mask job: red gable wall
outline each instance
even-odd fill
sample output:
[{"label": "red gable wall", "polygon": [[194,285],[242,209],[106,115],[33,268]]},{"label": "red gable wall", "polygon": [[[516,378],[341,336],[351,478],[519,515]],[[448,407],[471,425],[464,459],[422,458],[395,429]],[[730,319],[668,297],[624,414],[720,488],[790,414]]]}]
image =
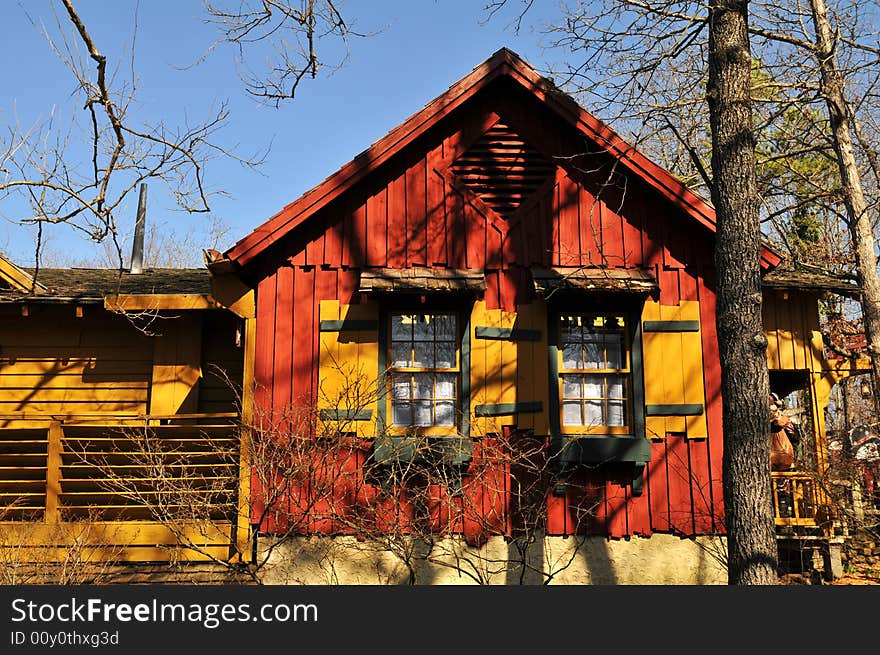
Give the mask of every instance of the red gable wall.
[{"label": "red gable wall", "polygon": [[[653,442],[642,496],[633,498],[629,487],[620,485],[611,466],[589,473],[601,499],[593,529],[615,537],[659,531],[691,534],[721,530],[721,412],[711,231],[565,121],[536,96],[500,75],[374,170],[367,160],[360,180],[265,248],[249,266],[257,285],[256,403],[265,409],[315,402],[318,386],[319,301],[328,299],[356,305],[359,274],[364,267],[406,268],[416,266],[485,270],[487,307],[512,311],[535,296],[529,266],[597,266],[652,269],[660,285],[660,304],[676,305],[683,300],[699,300],[709,439],[696,440],[673,434]],[[508,221],[501,218],[449,172],[450,165],[499,120],[557,165],[556,174]],[[570,533],[576,498],[548,496],[548,533]]]}]

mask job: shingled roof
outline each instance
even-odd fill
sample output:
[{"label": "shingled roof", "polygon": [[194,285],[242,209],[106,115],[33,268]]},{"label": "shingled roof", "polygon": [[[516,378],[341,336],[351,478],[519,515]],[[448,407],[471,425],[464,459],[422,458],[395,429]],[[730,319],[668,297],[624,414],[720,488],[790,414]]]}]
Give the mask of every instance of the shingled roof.
[{"label": "shingled roof", "polygon": [[[145,269],[140,275],[112,269],[70,268],[47,268],[38,270],[37,279],[47,289],[34,295],[12,289],[0,289],[0,302],[14,302],[26,299],[30,302],[103,302],[104,297],[127,294],[135,295],[148,294],[211,294],[211,275],[207,269],[171,269],[167,268]],[[25,268],[28,274],[33,276],[35,269]]]},{"label": "shingled roof", "polygon": [[764,288],[787,290],[811,290],[834,293],[855,299],[858,299],[861,293],[861,288],[850,280],[824,271],[816,270],[807,270],[797,269],[785,264],[779,268],[769,272],[763,277],[762,284]]}]

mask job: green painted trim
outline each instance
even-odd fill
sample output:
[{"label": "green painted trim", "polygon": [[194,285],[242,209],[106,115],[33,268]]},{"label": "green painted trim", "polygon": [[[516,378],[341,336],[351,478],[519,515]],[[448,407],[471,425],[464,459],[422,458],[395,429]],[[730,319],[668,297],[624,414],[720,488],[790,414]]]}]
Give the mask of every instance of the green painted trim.
[{"label": "green painted trim", "polygon": [[558,343],[558,332],[557,328],[558,312],[552,311],[548,308],[547,314],[548,322],[547,330],[548,346],[548,384],[549,420],[551,443],[551,453],[557,453],[561,446],[561,424],[559,390]]},{"label": "green painted trim", "polygon": [[599,464],[615,462],[624,462],[638,464],[643,464],[651,460],[651,443],[643,437],[606,435],[590,435],[566,437],[563,441],[562,448],[560,452],[560,460],[567,464]]},{"label": "green painted trim", "polygon": [[645,409],[647,416],[694,416],[703,414],[703,404],[656,404],[654,405],[647,405]]},{"label": "green painted trim", "polygon": [[319,330],[323,332],[374,331],[378,329],[378,322],[373,320],[320,320]]},{"label": "green painted trim", "polygon": [[529,401],[525,402],[508,403],[494,404],[486,404],[476,405],[474,409],[475,416],[483,417],[490,416],[498,416],[511,415],[521,413],[536,413],[542,411],[543,406],[541,401]]},{"label": "green painted trim", "polygon": [[633,434],[638,437],[646,437],[645,410],[644,377],[642,331],[640,316],[643,306],[639,302],[630,310],[628,318],[632,327],[630,335],[630,375],[632,387],[632,418]]},{"label": "green painted trim", "polygon": [[459,312],[461,323],[460,356],[460,366],[459,379],[460,383],[459,404],[458,408],[460,413],[459,432],[465,437],[470,437],[470,395],[471,391],[470,378],[470,318],[472,311],[472,304],[466,304]]},{"label": "green painted trim", "polygon": [[475,338],[491,340],[524,341],[540,341],[542,335],[540,331],[536,330],[517,328],[503,328],[484,326],[475,326]]},{"label": "green painted trim", "polygon": [[457,435],[421,437],[417,436],[396,436],[384,435],[374,441],[372,457],[377,464],[412,463],[432,463],[442,465],[461,467],[469,464],[473,457],[474,445],[470,438]]},{"label": "green painted trim", "polygon": [[376,419],[377,417],[376,430],[377,435],[383,434],[388,424],[387,419],[387,406],[388,402],[387,393],[387,389],[388,383],[386,377],[389,315],[386,307],[380,306],[378,337],[378,342],[377,346],[378,350],[378,372],[377,377],[378,393]]},{"label": "green painted trim", "polygon": [[320,409],[319,414],[321,420],[341,420],[364,421],[369,421],[372,416],[372,410],[366,409],[357,410],[351,409],[347,410],[331,409]]},{"label": "green painted trim", "polygon": [[700,322],[696,320],[662,320],[658,321],[644,321],[643,328],[644,332],[699,332],[700,328]]},{"label": "green painted trim", "polygon": [[643,463],[637,463],[634,468],[634,477],[632,481],[632,496],[637,497],[643,495],[644,482],[645,464]]}]

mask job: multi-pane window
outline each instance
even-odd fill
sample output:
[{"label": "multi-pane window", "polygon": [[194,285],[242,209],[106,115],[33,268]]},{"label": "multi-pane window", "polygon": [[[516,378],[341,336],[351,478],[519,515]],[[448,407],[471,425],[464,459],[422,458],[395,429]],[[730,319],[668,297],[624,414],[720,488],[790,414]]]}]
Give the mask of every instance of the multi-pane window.
[{"label": "multi-pane window", "polygon": [[565,431],[574,431],[624,433],[629,425],[630,369],[626,318],[621,314],[565,314],[560,317],[559,333],[560,373],[560,397],[562,426]]},{"label": "multi-pane window", "polygon": [[393,313],[390,318],[390,372],[391,426],[406,427],[441,427],[454,428],[456,424],[456,413],[459,379],[458,327],[455,314],[447,313]]}]

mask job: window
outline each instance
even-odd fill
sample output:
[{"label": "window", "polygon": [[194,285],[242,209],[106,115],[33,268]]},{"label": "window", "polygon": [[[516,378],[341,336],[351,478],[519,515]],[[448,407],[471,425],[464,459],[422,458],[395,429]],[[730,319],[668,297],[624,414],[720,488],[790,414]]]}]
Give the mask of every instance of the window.
[{"label": "window", "polygon": [[631,383],[627,320],[623,314],[563,314],[559,320],[559,372],[561,420],[562,431],[567,433],[630,434],[631,398]]},{"label": "window", "polygon": [[460,357],[457,318],[454,313],[392,313],[390,317],[390,379],[391,427],[439,428],[438,432],[453,432],[456,425],[456,410],[459,392]]}]

